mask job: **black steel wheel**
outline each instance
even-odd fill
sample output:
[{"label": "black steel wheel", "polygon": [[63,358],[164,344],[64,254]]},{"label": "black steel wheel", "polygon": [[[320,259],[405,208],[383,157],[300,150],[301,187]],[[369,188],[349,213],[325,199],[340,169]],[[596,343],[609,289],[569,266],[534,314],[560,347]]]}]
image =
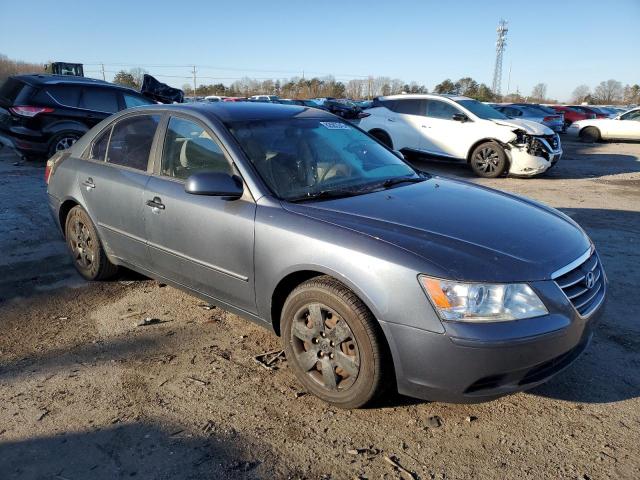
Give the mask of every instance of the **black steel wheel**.
[{"label": "black steel wheel", "polygon": [[490,141],[481,144],[473,151],[470,162],[473,170],[478,176],[488,178],[494,178],[503,175],[507,168],[507,160],[505,152],[501,145],[496,142]]},{"label": "black steel wheel", "polygon": [[117,271],[117,267],[109,261],[98,237],[97,232],[87,213],[79,205],[70,210],[66,220],[65,231],[66,243],[71,254],[74,266],[83,277],[88,280],[99,280],[106,279],[114,275]]},{"label": "black steel wheel", "polygon": [[384,378],[390,366],[379,327],[370,312],[353,292],[331,277],[322,276],[310,280],[297,287],[288,297],[282,310],[282,339],[287,359],[298,379],[309,391],[325,401],[342,408],[357,408],[369,402],[381,393],[386,386]]}]

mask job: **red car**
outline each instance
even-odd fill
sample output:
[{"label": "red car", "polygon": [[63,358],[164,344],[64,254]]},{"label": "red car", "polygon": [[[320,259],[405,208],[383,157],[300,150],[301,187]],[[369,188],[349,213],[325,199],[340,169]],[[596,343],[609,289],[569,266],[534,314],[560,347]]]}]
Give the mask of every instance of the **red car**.
[{"label": "red car", "polygon": [[571,108],[581,111],[585,113],[592,114],[596,116],[591,118],[608,118],[608,115],[601,112],[588,107],[580,105],[581,106],[571,106]]},{"label": "red car", "polygon": [[577,109],[573,107],[565,106],[555,105],[549,107],[559,113],[563,113],[564,117],[565,127],[576,121],[596,118],[595,113],[587,113],[583,111]]}]

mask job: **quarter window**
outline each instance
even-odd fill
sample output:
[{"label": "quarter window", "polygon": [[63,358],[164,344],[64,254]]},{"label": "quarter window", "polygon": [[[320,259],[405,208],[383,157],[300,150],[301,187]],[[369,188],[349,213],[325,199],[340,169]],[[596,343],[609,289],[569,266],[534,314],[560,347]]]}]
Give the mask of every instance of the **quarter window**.
[{"label": "quarter window", "polygon": [[124,103],[126,108],[130,108],[144,105],[148,105],[152,103],[152,102],[140,96],[136,96],[128,94],[123,94]]},{"label": "quarter window", "polygon": [[103,161],[105,160],[108,143],[112,128],[108,128],[107,130],[103,132],[93,144],[91,150],[89,158],[94,160]]},{"label": "quarter window", "polygon": [[427,109],[426,116],[433,118],[452,120],[453,115],[461,112],[453,106],[447,103],[441,101],[435,100],[429,100],[427,104]]},{"label": "quarter window", "polygon": [[140,170],[146,171],[154,136],[160,119],[160,115],[139,115],[127,118],[115,124],[108,149],[107,162]]},{"label": "quarter window", "polygon": [[181,179],[185,179],[195,173],[205,171],[233,173],[231,166],[225,157],[223,152],[207,131],[199,124],[182,118],[172,117],[168,125],[163,150],[161,171],[162,175]]},{"label": "quarter window", "polygon": [[117,92],[116,90],[112,90],[100,88],[85,88],[83,92],[82,103],[83,108],[96,111],[110,113],[114,113],[119,110]]}]

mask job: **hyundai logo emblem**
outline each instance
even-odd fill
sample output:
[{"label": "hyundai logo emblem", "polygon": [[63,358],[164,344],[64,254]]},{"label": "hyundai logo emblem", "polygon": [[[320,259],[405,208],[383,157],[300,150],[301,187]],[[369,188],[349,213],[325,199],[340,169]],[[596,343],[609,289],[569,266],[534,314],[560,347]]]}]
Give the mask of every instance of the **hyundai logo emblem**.
[{"label": "hyundai logo emblem", "polygon": [[586,274],[585,280],[585,284],[588,289],[592,289],[595,284],[595,277],[594,273],[591,271]]}]

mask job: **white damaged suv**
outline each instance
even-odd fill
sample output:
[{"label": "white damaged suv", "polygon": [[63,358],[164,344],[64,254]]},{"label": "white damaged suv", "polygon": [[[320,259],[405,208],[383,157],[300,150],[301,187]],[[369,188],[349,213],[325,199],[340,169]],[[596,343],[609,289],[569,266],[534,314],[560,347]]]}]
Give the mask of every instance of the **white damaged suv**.
[{"label": "white damaged suv", "polygon": [[360,121],[359,126],[391,148],[408,154],[421,153],[451,159],[457,159],[469,163],[475,173],[482,177],[497,177],[504,174],[529,177],[546,171],[560,159],[562,153],[560,137],[544,125],[531,121],[509,118],[488,105],[466,97],[430,94],[416,95],[396,95],[376,98],[371,108],[366,110],[370,115]]}]

